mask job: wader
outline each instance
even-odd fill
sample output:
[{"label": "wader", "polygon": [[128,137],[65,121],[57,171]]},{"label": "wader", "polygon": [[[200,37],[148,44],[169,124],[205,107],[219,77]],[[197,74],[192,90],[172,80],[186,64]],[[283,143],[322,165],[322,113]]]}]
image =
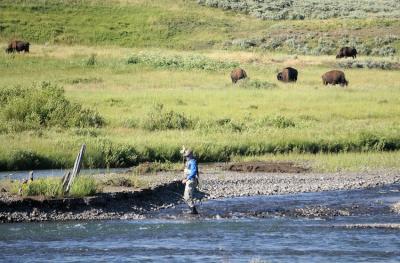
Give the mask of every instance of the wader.
[{"label": "wader", "polygon": [[198,184],[198,180],[196,179],[192,180],[188,180],[185,185],[184,198],[184,199],[188,205],[191,209],[195,208],[194,199],[194,195]]}]

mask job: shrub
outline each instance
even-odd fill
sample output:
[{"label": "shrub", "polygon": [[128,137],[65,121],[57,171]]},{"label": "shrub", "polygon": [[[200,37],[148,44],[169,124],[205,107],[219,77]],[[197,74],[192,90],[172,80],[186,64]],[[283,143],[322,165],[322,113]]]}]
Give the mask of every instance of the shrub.
[{"label": "shrub", "polygon": [[337,63],[338,66],[344,68],[367,68],[372,69],[374,68],[387,69],[389,70],[395,68],[395,64],[391,62],[387,61],[378,61],[368,60],[364,61],[352,60],[344,60]]},{"label": "shrub", "polygon": [[36,196],[57,197],[61,197],[63,193],[62,192],[62,187],[61,180],[58,178],[52,178],[48,177],[50,178],[40,178],[28,183],[21,186],[23,196]]},{"label": "shrub", "polygon": [[389,45],[385,45],[385,46],[373,48],[371,52],[372,55],[387,56],[393,56],[396,52],[395,48]]},{"label": "shrub", "polygon": [[47,158],[40,155],[32,151],[28,150],[18,150],[13,152],[12,152],[11,156],[8,159],[7,169],[12,170],[24,170],[33,169],[48,168],[52,166],[52,161]]},{"label": "shrub", "polygon": [[12,125],[8,125],[8,130],[14,131],[18,131],[43,127],[97,127],[101,127],[104,123],[103,118],[96,112],[89,109],[85,109],[79,104],[71,102],[65,97],[63,88],[52,85],[48,82],[43,82],[38,86],[34,86],[29,89],[17,87],[5,90],[0,93],[0,100],[4,102],[0,107],[0,118]]},{"label": "shrub", "polygon": [[101,167],[103,168],[107,167],[129,167],[135,165],[139,162],[139,155],[135,148],[129,145],[125,145],[113,144],[111,141],[102,139],[96,139],[91,143],[92,145],[90,152],[88,152],[86,160],[88,167]]},{"label": "shrub", "polygon": [[82,84],[95,83],[99,83],[103,82],[103,79],[101,78],[91,77],[87,77],[89,78],[76,78],[64,81],[67,83],[72,84]]},{"label": "shrub", "polygon": [[346,46],[355,47],[360,55],[369,55],[392,56],[396,53],[396,49],[393,46],[398,39],[398,37],[393,35],[389,35],[381,38],[377,38],[373,41],[368,41],[355,37],[348,37],[345,33],[340,36],[333,35],[335,36],[312,32],[305,34],[302,32],[296,32],[296,31],[290,34],[277,32],[274,34],[270,33],[261,38],[257,41],[250,39],[236,39],[231,41],[227,46],[231,45],[246,49],[251,47],[243,43],[252,42],[251,48],[260,48],[264,50],[275,51],[282,51],[306,55],[322,55],[320,54],[330,55],[335,54],[342,47]]},{"label": "shrub", "polygon": [[156,68],[160,68],[188,70],[208,70],[212,71],[224,69],[230,69],[238,66],[239,64],[236,62],[223,61],[215,60],[203,56],[195,55],[197,56],[191,55],[182,56],[180,55],[173,55],[167,56],[160,53],[143,52],[139,52],[130,56],[127,61],[128,64],[142,64],[150,66]]},{"label": "shrub", "polygon": [[223,118],[215,121],[216,125],[221,128],[225,131],[227,130],[235,132],[241,132],[245,129],[245,125],[242,123],[240,123],[236,122],[229,118]]},{"label": "shrub", "polygon": [[85,65],[88,66],[93,66],[97,64],[97,61],[96,54],[91,54],[89,58],[86,60]]},{"label": "shrub", "polygon": [[278,115],[278,116],[271,117],[267,117],[259,121],[260,122],[256,125],[262,127],[269,126],[277,128],[283,129],[296,126],[295,122],[291,119],[284,116],[282,116]]},{"label": "shrub", "polygon": [[334,1],[330,0],[263,0],[261,1],[247,0],[240,1],[236,0],[197,0],[197,3],[206,6],[246,13],[258,18],[268,20],[301,19],[325,19],[338,17],[359,18],[364,18],[369,16],[382,17],[391,17],[398,18],[400,15],[398,11],[400,8],[399,2],[394,0],[375,1],[371,0],[367,0],[360,4],[360,2],[350,2],[343,0]]},{"label": "shrub", "polygon": [[255,79],[250,79],[246,78],[246,79],[241,80],[238,82],[238,86],[241,88],[252,89],[268,89],[275,88],[278,86],[274,83],[272,83],[265,81],[263,81]]},{"label": "shrub", "polygon": [[74,179],[73,183],[70,190],[69,195],[75,197],[81,197],[93,195],[97,193],[98,192],[98,188],[95,179],[91,176],[78,176],[78,177]]},{"label": "shrub", "polygon": [[192,127],[193,121],[182,113],[180,113],[170,110],[171,111],[166,111],[163,104],[156,104],[147,114],[145,118],[142,123],[142,127],[147,130],[152,131],[157,130],[180,129],[186,129]]}]

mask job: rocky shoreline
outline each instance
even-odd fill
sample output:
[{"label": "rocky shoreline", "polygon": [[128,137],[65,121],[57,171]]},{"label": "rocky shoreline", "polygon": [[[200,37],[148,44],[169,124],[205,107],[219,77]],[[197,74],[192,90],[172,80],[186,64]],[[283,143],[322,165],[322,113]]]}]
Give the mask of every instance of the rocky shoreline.
[{"label": "rocky shoreline", "polygon": [[[182,174],[175,172],[171,173],[163,172],[158,174],[141,176],[141,180],[150,187],[139,191],[129,192],[105,193],[92,197],[80,198],[70,198],[55,200],[44,200],[28,198],[22,199],[14,199],[0,198],[0,223],[17,222],[58,221],[69,220],[127,219],[135,219],[146,218],[147,213],[174,206],[183,202],[182,197],[184,188],[180,181]],[[323,174],[309,173],[282,173],[238,172],[226,171],[219,169],[203,169],[199,189],[204,199],[215,199],[244,196],[288,194],[310,192],[317,192],[333,190],[346,190],[368,188],[400,183],[400,171],[380,171],[372,172]],[[310,207],[307,211],[295,212],[301,216],[323,215],[325,210],[332,216],[345,216],[349,213],[338,213],[329,210]]]}]

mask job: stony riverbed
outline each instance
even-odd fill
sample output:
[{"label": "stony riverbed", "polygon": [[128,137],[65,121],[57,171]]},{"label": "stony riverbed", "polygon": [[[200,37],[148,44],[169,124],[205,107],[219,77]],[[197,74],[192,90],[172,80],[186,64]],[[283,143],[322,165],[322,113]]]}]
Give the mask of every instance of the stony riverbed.
[{"label": "stony riverbed", "polygon": [[[151,188],[141,193],[136,192],[121,194],[109,193],[99,197],[76,200],[67,205],[65,199],[61,204],[49,205],[46,200],[38,200],[21,204],[21,200],[12,203],[4,194],[0,205],[0,222],[47,221],[75,220],[110,219],[133,219],[144,218],[150,212],[172,207],[182,202],[183,186],[179,182],[182,178],[182,174],[175,172],[171,173],[162,172],[157,174],[141,176],[141,180]],[[209,167],[202,169],[200,176],[200,184],[199,188],[204,200],[232,197],[266,195],[281,195],[299,193],[359,189],[375,187],[400,183],[400,173],[396,171],[382,171],[358,173],[327,173],[323,174],[311,173],[273,173],[251,172],[238,172],[226,171],[217,167]],[[302,217],[325,216],[346,216],[351,214],[352,207],[344,209],[315,206],[311,205],[303,208],[289,211],[282,210],[276,211],[275,216],[298,216]],[[399,211],[398,205],[393,205],[392,210]]]}]

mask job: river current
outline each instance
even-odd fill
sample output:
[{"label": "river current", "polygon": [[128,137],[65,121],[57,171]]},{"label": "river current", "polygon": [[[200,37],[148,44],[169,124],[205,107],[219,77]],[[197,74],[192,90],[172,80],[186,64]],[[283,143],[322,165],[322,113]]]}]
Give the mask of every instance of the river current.
[{"label": "river current", "polygon": [[[0,262],[190,262],[400,262],[400,228],[373,228],[368,225],[395,225],[400,223],[400,215],[390,210],[391,205],[400,201],[400,185],[384,187],[360,190],[269,196],[244,197],[207,201],[199,206],[200,216],[191,216],[184,214],[186,207],[182,205],[146,215],[146,219],[134,220],[87,221],[4,224],[0,225]],[[283,210],[287,211],[316,205],[332,209],[354,208],[356,212],[348,216],[308,217],[274,215],[273,211]],[[349,227],[359,225],[368,227]]]}]

